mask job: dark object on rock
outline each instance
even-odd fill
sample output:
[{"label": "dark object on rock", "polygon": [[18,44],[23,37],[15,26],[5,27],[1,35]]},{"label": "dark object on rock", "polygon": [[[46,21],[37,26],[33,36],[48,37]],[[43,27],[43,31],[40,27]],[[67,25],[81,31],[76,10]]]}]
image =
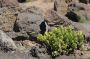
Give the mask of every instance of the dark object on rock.
[{"label": "dark object on rock", "polygon": [[45,21],[44,21],[40,24],[40,28],[41,32],[39,33],[44,34],[47,29],[46,28],[47,26]]},{"label": "dark object on rock", "polygon": [[25,0],[18,0],[19,3],[23,3],[27,1]]},{"label": "dark object on rock", "polygon": [[87,4],[88,3],[90,3],[90,0],[79,0],[79,2]]},{"label": "dark object on rock", "polygon": [[30,50],[30,54],[34,57],[38,57],[39,58],[37,49],[38,48],[34,47]]},{"label": "dark object on rock", "polygon": [[70,12],[66,12],[68,13],[64,16],[69,17],[67,18],[75,22],[79,22],[79,18],[80,19],[78,15],[71,11]]}]

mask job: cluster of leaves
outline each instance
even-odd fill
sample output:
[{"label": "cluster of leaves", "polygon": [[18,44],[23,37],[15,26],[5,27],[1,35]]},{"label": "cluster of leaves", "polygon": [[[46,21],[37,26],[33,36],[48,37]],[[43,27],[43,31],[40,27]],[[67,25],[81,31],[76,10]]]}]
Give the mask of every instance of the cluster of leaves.
[{"label": "cluster of leaves", "polygon": [[85,46],[84,45],[84,37],[82,32],[74,31],[72,27],[71,26],[67,27],[64,27],[62,26],[54,29],[50,32],[46,32],[44,35],[40,34],[37,38],[38,41],[45,42],[49,44],[51,48],[51,55],[53,56],[57,56],[61,54],[71,52],[75,52],[73,51],[79,49],[80,50],[84,50]]}]

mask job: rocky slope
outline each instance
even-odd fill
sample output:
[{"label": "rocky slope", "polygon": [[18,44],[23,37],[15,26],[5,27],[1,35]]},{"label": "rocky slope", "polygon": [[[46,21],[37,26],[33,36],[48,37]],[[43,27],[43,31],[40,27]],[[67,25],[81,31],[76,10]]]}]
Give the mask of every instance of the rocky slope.
[{"label": "rocky slope", "polygon": [[[51,56],[47,54],[45,47],[43,44],[37,42],[36,39],[37,35],[39,34],[43,34],[48,31],[51,30],[52,30],[53,27],[57,27],[61,25],[62,25],[66,26],[71,25],[76,29],[83,32],[85,36],[87,43],[88,41],[87,45],[90,50],[90,43],[90,16],[89,18],[90,14],[89,15],[90,11],[90,1],[84,0],[52,0],[0,0],[0,52],[0,58],[3,59],[44,59],[42,58],[51,59],[53,58]],[[54,59],[71,59],[75,59],[85,58],[90,59],[89,55],[90,53],[89,51],[84,52],[78,51],[80,52],[76,52],[76,55],[64,56],[60,56]],[[6,52],[8,53],[3,53]],[[2,52],[3,51],[5,52]]]}]

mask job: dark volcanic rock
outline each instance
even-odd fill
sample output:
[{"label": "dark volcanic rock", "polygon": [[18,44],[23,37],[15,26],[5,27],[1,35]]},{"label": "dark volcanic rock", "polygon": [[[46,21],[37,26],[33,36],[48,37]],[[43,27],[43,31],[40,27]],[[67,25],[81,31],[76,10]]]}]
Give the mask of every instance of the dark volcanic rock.
[{"label": "dark volcanic rock", "polygon": [[79,2],[87,4],[88,3],[90,3],[90,0],[79,0]]},{"label": "dark volcanic rock", "polygon": [[64,16],[69,17],[67,18],[75,22],[79,22],[80,21],[80,17],[75,13],[71,11],[70,12],[66,12],[68,13]]},{"label": "dark volcanic rock", "polygon": [[44,49],[46,48],[42,48],[32,47],[30,51],[30,55],[34,58],[39,59],[52,59],[52,57],[46,53],[45,54],[43,49]]},{"label": "dark volcanic rock", "polygon": [[19,4],[20,3],[26,2],[26,0],[18,0]]}]

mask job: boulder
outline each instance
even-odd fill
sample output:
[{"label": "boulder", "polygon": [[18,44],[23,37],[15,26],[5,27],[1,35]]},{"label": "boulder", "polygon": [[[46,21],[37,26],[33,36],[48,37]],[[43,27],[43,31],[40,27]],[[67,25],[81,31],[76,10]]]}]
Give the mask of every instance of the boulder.
[{"label": "boulder", "polygon": [[0,8],[0,29],[6,32],[9,32],[13,30],[13,28],[16,18],[15,13],[16,15],[16,11],[12,9],[9,9],[5,7],[6,8]]},{"label": "boulder", "polygon": [[89,19],[90,14],[89,16],[90,11],[90,7],[89,9],[90,5],[88,5],[81,3],[71,3],[69,4],[68,5],[68,10],[65,15],[66,16],[71,20],[77,22],[84,22],[84,23],[88,21],[90,18]]},{"label": "boulder", "polygon": [[86,5],[82,3],[72,3],[68,4],[68,10],[73,11],[81,11],[79,10],[84,11],[86,8],[85,9]]},{"label": "boulder", "polygon": [[68,11],[73,10],[71,11],[75,10],[77,11],[80,10],[85,10],[85,4],[81,3],[79,3],[79,0],[55,0],[54,5],[54,10],[58,12],[58,14],[60,14],[65,15]]},{"label": "boulder", "polygon": [[55,0],[54,5],[54,10],[58,12],[58,13],[63,15],[67,12],[68,6],[66,2],[64,1],[66,0]]},{"label": "boulder", "polygon": [[0,0],[0,7],[18,7],[19,5],[17,0]]},{"label": "boulder", "polygon": [[52,10],[48,10],[44,15],[45,17],[46,22],[47,21],[49,26],[52,27],[56,27],[62,25],[67,26],[71,24],[71,21],[66,17],[58,14],[56,11]]},{"label": "boulder", "polygon": [[[0,16],[2,16],[1,19],[3,21],[0,21],[1,22],[0,27],[1,25],[0,29],[5,31],[8,36],[16,40],[21,40],[25,39],[23,40],[27,39],[32,36],[32,37],[36,37],[38,34],[42,33],[42,34],[46,31],[48,31],[48,26],[44,19],[44,18],[39,8],[35,7],[28,7],[30,8],[23,9],[21,8],[19,12],[17,9],[16,9],[12,11],[11,7],[9,12],[5,12],[8,10],[3,9],[5,10],[2,9],[3,12],[0,12],[2,14]],[[11,15],[10,17],[9,19],[9,15]],[[6,13],[3,13],[4,12]]]},{"label": "boulder", "polygon": [[17,28],[13,30],[16,32],[20,32],[18,33],[26,34],[32,37],[36,37],[38,34],[42,33],[42,34],[46,31],[48,31],[48,27],[46,22],[44,21],[44,17],[41,16],[33,13],[23,12],[25,13],[22,13],[18,14],[17,20],[15,24],[15,28]]},{"label": "boulder", "polygon": [[0,31],[0,48],[2,49],[11,50],[15,50],[17,48],[14,41],[1,30]]}]

